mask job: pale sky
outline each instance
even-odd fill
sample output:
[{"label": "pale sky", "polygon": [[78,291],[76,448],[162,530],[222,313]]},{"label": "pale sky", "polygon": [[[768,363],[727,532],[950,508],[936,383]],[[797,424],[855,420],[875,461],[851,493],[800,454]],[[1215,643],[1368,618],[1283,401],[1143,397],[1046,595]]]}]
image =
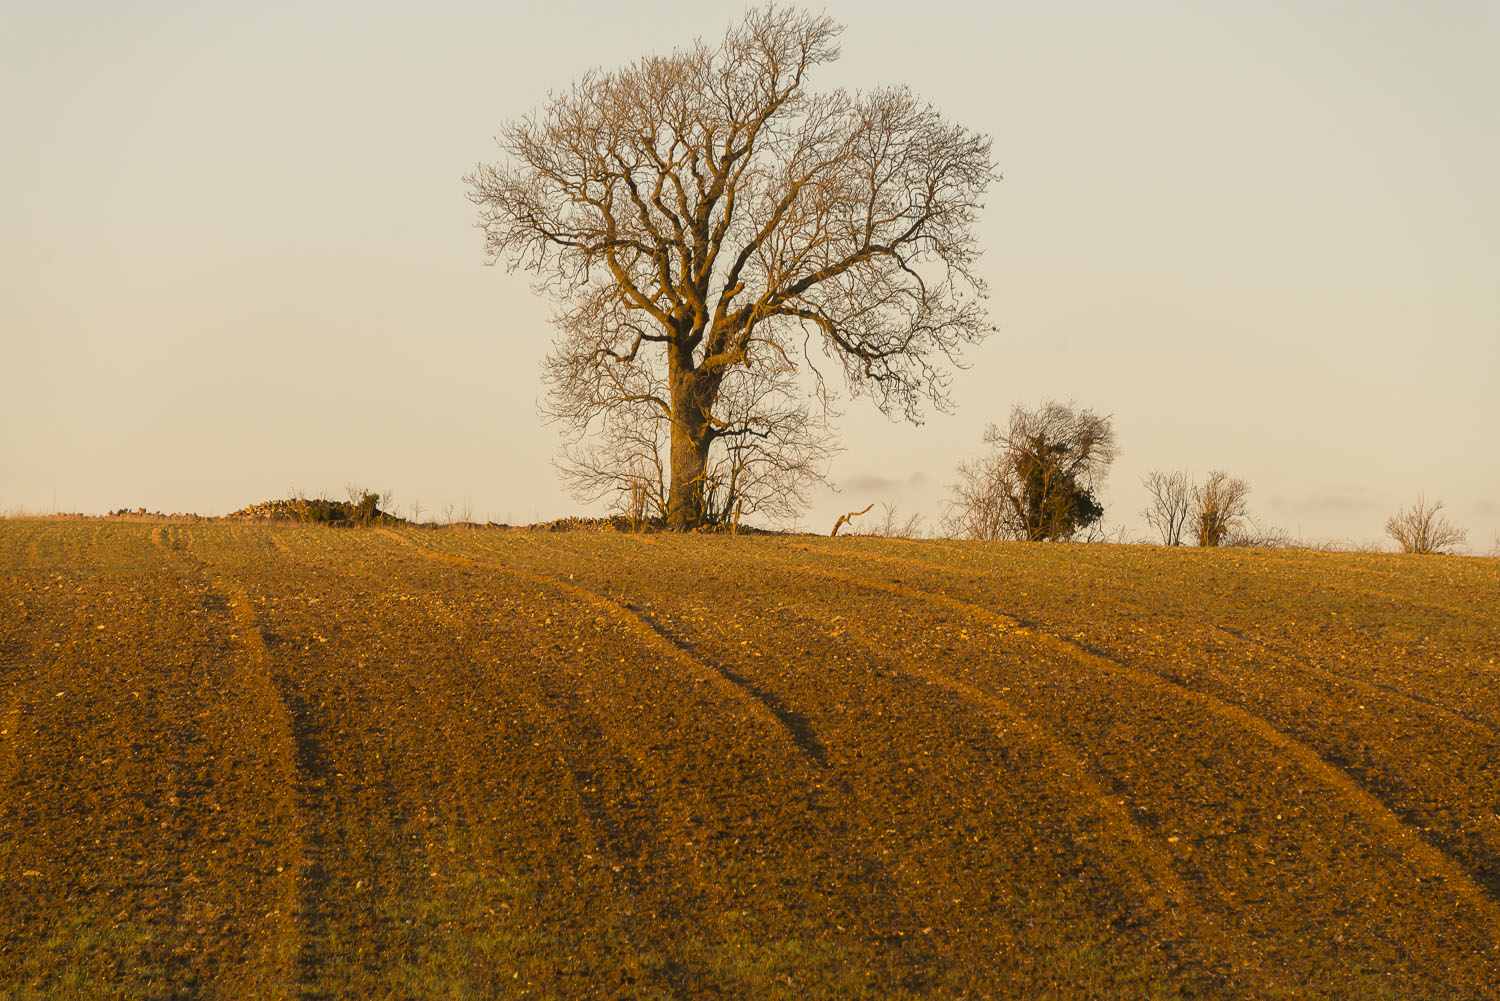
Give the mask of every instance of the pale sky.
[{"label": "pale sky", "polygon": [[[1107,521],[1145,539],[1143,473],[1150,469],[1224,470],[1249,481],[1255,519],[1309,539],[1381,540],[1385,517],[1425,492],[1486,552],[1500,539],[1500,11],[1494,1],[1414,3],[1265,0],[1258,2],[891,3],[838,1],[822,9],[846,25],[842,61],[818,71],[812,87],[906,84],[952,119],[990,135],[1003,181],[990,188],[980,234],[996,332],[953,382],[954,410],[916,427],[888,422],[868,400],[844,400],[835,483],[801,522],[826,532],[837,513],[880,501],[937,519],[956,463],[979,452],[983,428],[1017,404],[1068,398],[1113,418],[1123,451],[1103,492]],[[497,154],[491,136],[585,72],[721,34],[743,3],[137,3],[0,0],[0,510],[104,512],[122,506],[216,514],[296,490],[341,496],[350,482],[393,491],[398,504],[516,523],[588,511],[562,491],[551,465],[559,435],[537,416],[540,362],[554,335],[525,275],[487,267],[461,175]]]}]

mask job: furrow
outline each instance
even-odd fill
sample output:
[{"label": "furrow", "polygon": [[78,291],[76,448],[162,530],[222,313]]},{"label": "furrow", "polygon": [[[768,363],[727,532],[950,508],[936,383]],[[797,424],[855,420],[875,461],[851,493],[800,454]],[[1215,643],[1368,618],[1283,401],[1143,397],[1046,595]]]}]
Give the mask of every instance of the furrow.
[{"label": "furrow", "polygon": [[[583,730],[582,743],[552,740],[560,759],[552,769],[571,790],[576,809],[594,850],[584,853],[600,863],[605,879],[619,891],[650,893],[653,878],[648,869],[669,870],[677,876],[693,866],[675,860],[693,858],[693,812],[675,780],[642,744],[640,729],[588,707],[591,702],[618,703],[617,694],[596,684],[587,673],[559,672],[550,666],[529,681],[521,678],[522,698],[538,720],[552,717],[548,710],[561,710],[576,736]],[[586,777],[598,773],[600,760],[632,778],[630,793],[654,819],[655,832],[636,837],[630,826],[643,823],[638,815],[627,820],[613,815],[598,796],[589,791]],[[419,553],[440,563],[507,572],[524,581],[555,586],[565,583],[544,575],[412,546]],[[602,600],[585,588],[569,585],[560,590],[597,608]],[[314,564],[352,576],[360,576],[352,568]],[[282,543],[281,550],[295,560],[306,561]],[[572,690],[582,684],[588,697],[581,697]],[[591,725],[599,731],[597,737],[586,733]]]},{"label": "furrow", "polygon": [[[686,656],[710,668],[759,701],[774,715],[781,726],[790,733],[805,756],[821,765],[826,764],[827,751],[821,739],[802,714],[793,709],[775,694],[744,675],[720,663],[711,663],[698,653],[691,642],[653,622],[630,603],[617,602],[591,589],[583,588],[597,602],[608,602],[627,612],[642,626]],[[601,559],[593,554],[578,554],[523,535],[524,541],[550,553],[575,558],[580,555],[596,564]],[[668,548],[661,543],[635,534],[634,539],[640,543],[664,549]]]},{"label": "furrow", "polygon": [[[651,621],[630,603],[618,602],[588,588],[583,588],[598,602],[609,602],[631,615],[636,621],[686,656],[710,668],[761,702],[790,734],[804,755],[821,765],[828,761],[828,751],[804,715],[795,710],[774,693],[721,663],[710,663],[696,651],[690,641]],[[572,558],[577,554],[526,535],[521,537],[532,546]],[[634,533],[631,538],[644,545],[667,550],[663,543]],[[591,554],[581,554],[596,564],[601,559]]]},{"label": "furrow", "polygon": [[[1091,766],[1049,728],[1027,717],[1020,708],[997,696],[937,671],[915,667],[902,670],[905,675],[920,679],[951,692],[993,715],[1006,731],[1019,732],[1057,764],[1060,772],[1068,776],[1082,799],[1088,801],[1114,839],[1121,854],[1135,861],[1131,865],[1137,892],[1147,903],[1149,908],[1184,935],[1206,939],[1219,955],[1233,958],[1260,990],[1286,987],[1267,977],[1259,951],[1227,931],[1195,898],[1181,880],[1169,855],[1131,816],[1118,798],[1109,794],[1093,776]],[[1157,896],[1157,888],[1165,891],[1165,901]]]},{"label": "furrow", "polygon": [[[867,851],[864,842],[848,843],[843,821],[835,820],[844,789],[841,775],[823,770],[812,775],[796,767],[768,768],[755,747],[727,748],[728,755],[704,762],[701,749],[714,746],[715,714],[709,704],[682,727],[701,736],[675,750],[660,744],[681,744],[680,733],[633,705],[659,689],[649,670],[625,686],[594,683],[593,673],[585,669],[574,684],[584,686],[590,699],[619,707],[597,718],[614,745],[627,751],[655,790],[670,790],[670,829],[679,839],[665,858],[683,879],[670,888],[666,910],[679,911],[691,900],[695,909],[717,901],[720,909],[701,912],[713,922],[748,905],[756,920],[796,905],[801,893],[765,881],[764,861],[770,850],[822,858],[818,871],[833,885],[858,886],[852,897],[872,899],[854,911],[843,911],[846,927],[829,924],[822,934],[865,936],[885,933],[856,929],[873,914],[882,914],[897,927],[922,927],[916,917],[890,918],[887,909],[905,914],[906,897],[892,888],[902,880],[887,853]],[[787,716],[790,727],[806,727],[807,758],[820,763],[826,750],[801,715],[784,702],[783,695],[767,689],[765,697]],[[698,640],[662,628],[662,643],[681,644],[697,656]],[[742,677],[747,685],[765,685],[727,658],[721,669]],[[807,811],[787,825],[788,806],[806,799]],[[531,541],[551,557],[575,555],[562,548]],[[639,607],[621,602],[650,628],[657,627]],[[600,581],[590,575],[585,591],[600,599]],[[855,906],[843,895],[825,902],[839,908]],[[726,765],[740,776],[726,783],[721,780]],[[637,751],[644,739],[647,749],[643,758]],[[873,912],[867,909],[873,900],[881,903]],[[621,727],[619,709],[628,717]],[[670,696],[663,706],[678,702]],[[488,567],[482,559],[470,563]]]},{"label": "furrow", "polygon": [[458,565],[497,571],[571,594],[602,609],[619,624],[703,681],[709,683],[741,705],[749,715],[780,736],[796,754],[815,763],[820,762],[821,746],[814,734],[803,728],[764,692],[749,683],[741,676],[702,659],[688,647],[662,633],[634,609],[572,582],[496,562],[484,561],[425,548],[392,531],[379,529],[380,533],[411,549],[422,557]]},{"label": "furrow", "polygon": [[[1331,691],[1339,693],[1330,708],[1332,719],[1351,704],[1350,699],[1401,707],[1403,716],[1435,724],[1432,732],[1446,735],[1435,745],[1426,745],[1429,754],[1444,754],[1461,746],[1471,768],[1484,768],[1500,729],[1488,720],[1403,688],[1325,668],[1227,626],[1206,622],[1206,628],[1242,646],[1251,648],[1294,675],[1269,675],[1289,691],[1326,702]],[[1467,806],[1437,803],[1428,782],[1415,771],[1382,771],[1378,763],[1370,773],[1354,780],[1383,803],[1409,829],[1430,832],[1422,839],[1466,870],[1485,893],[1495,900],[1500,889],[1500,874],[1494,870],[1494,838],[1480,835],[1486,847],[1477,851],[1473,841],[1476,833],[1492,830],[1494,797],[1467,800]],[[915,567],[935,573],[950,572],[945,566],[903,556],[851,553],[852,558]],[[1331,753],[1337,762],[1350,739],[1358,747],[1362,739],[1353,733],[1343,744],[1320,730],[1312,739],[1322,741],[1321,756]],[[1003,575],[957,566],[956,573],[994,583],[1006,581]],[[1155,610],[1123,597],[1117,601],[1150,615]],[[826,547],[798,546],[806,551],[834,554]],[[1420,804],[1398,813],[1401,803]]]},{"label": "furrow", "polygon": [[1249,732],[1286,754],[1306,773],[1338,792],[1350,808],[1402,849],[1403,857],[1430,876],[1435,876],[1485,920],[1493,935],[1492,951],[1500,951],[1500,904],[1454,859],[1431,844],[1343,770],[1323,759],[1313,748],[1240,707],[1157,674],[1122,663],[1076,643],[1039,630],[1016,617],[970,602],[901,585],[810,569],[803,572],[862,587],[938,604],[988,621],[1013,634],[1064,655],[1103,674],[1119,677],[1139,686],[1195,705],[1211,714]]},{"label": "furrow", "polygon": [[[630,853],[617,851],[611,842],[620,842],[618,827],[593,801],[580,778],[590,757],[578,754],[565,742],[553,742],[561,767],[550,770],[561,782],[572,805],[571,813],[577,818],[576,825],[588,850],[584,853],[605,860],[610,879],[618,880],[622,865],[628,862]],[[522,684],[518,686],[527,713],[535,720],[546,719],[548,715],[546,701],[548,697],[538,685],[534,691],[531,685]],[[273,534],[271,540],[277,551],[290,560],[305,562],[279,535]],[[335,568],[352,577],[360,576],[354,569],[344,566]]]},{"label": "furrow", "polygon": [[[510,706],[511,723],[530,735],[521,743],[476,743],[461,730],[438,737],[436,742],[398,740],[387,751],[388,760],[428,764],[435,754],[458,768],[471,761],[503,760],[507,771],[520,778],[505,796],[508,811],[526,803],[524,818],[501,837],[514,839],[506,856],[518,869],[547,873],[541,884],[563,889],[540,896],[530,918],[537,926],[587,938],[600,935],[628,954],[647,949],[638,929],[621,920],[615,906],[664,913],[682,901],[662,888],[675,886],[690,845],[687,809],[660,780],[660,772],[638,746],[640,735],[589,708],[606,697],[601,691],[576,692],[574,676],[544,657],[479,666],[483,661],[453,656],[453,643],[408,620],[411,646],[398,647],[409,661],[426,656],[457,671],[428,674],[398,700],[420,700],[412,707],[426,719],[443,718],[442,706],[456,694],[483,691]],[[277,552],[298,566],[297,580],[316,588],[325,617],[340,608],[341,595],[359,594],[359,612],[341,619],[339,650],[322,651],[322,660],[353,680],[364,678],[375,686],[407,678],[404,672],[356,670],[338,657],[343,649],[368,649],[392,615],[410,611],[432,616],[428,628],[461,630],[485,617],[455,623],[451,608],[414,580],[401,580],[400,587],[420,594],[412,605],[376,607],[366,589],[391,590],[394,581],[387,562],[384,573],[372,566],[367,534],[313,533],[283,539],[272,536]],[[494,788],[469,776],[455,782],[476,791],[445,824],[460,830],[495,811]],[[404,792],[418,792],[420,816],[428,817],[423,789],[398,778]],[[560,957],[526,956],[556,973]],[[391,924],[381,930],[399,940],[404,929]],[[568,900],[584,897],[593,904],[575,910]],[[402,813],[392,788],[389,815]],[[355,543],[359,558],[349,560],[346,542]],[[458,646],[466,651],[477,637],[470,634]],[[333,578],[356,582],[351,592]],[[407,569],[413,564],[402,555],[394,555]],[[502,812],[508,821],[523,816]],[[369,822],[355,813],[355,824]]]},{"label": "furrow", "polygon": [[849,633],[844,640],[883,664],[894,675],[934,686],[954,695],[992,719],[1000,735],[1018,734],[1054,763],[1055,770],[1100,819],[1124,861],[1136,893],[1156,918],[1173,927],[1185,940],[1194,937],[1208,940],[1219,956],[1231,957],[1260,989],[1268,991],[1286,989],[1266,974],[1259,950],[1227,930],[1202,905],[1182,881],[1170,856],[1131,815],[1117,795],[1111,795],[1098,781],[1091,766],[1068,741],[1006,699],[940,671],[910,662],[897,662],[880,649]]},{"label": "furrow", "polygon": [[[1345,684],[1371,695],[1395,698],[1421,714],[1435,716],[1460,727],[1486,731],[1491,734],[1500,733],[1500,727],[1483,719],[1459,711],[1441,702],[1387,685],[1323,668],[1226,626],[1210,623],[1209,629],[1274,656],[1281,663],[1301,673],[1336,684]],[[864,561],[915,567],[935,573],[960,575],[989,582],[1003,583],[1005,579],[990,572],[965,566],[947,566],[905,557],[877,554],[844,552],[826,547],[792,543],[789,548],[826,555],[851,558]],[[1119,603],[1137,608],[1144,607],[1126,598]]]},{"label": "furrow", "polygon": [[298,791],[298,750],[293,721],[285,701],[271,680],[269,658],[263,635],[255,623],[248,594],[237,581],[213,573],[189,548],[195,536],[186,526],[155,526],[148,538],[178,575],[194,581],[222,602],[235,626],[229,640],[240,650],[239,669],[232,675],[248,705],[258,711],[257,730],[272,737],[266,760],[273,761],[277,777],[278,801],[297,822],[289,848],[290,854],[269,881],[275,887],[273,915],[280,918],[278,941],[273,946],[276,958],[274,978],[282,985],[298,984],[306,933],[304,918],[308,895],[299,887],[309,851],[307,824],[301,819],[305,809]]},{"label": "furrow", "polygon": [[295,901],[287,911],[296,918],[295,955],[291,979],[300,998],[321,997],[315,987],[330,948],[330,933],[322,902],[327,881],[323,859],[329,850],[325,829],[328,806],[322,790],[323,776],[330,772],[304,696],[292,678],[274,674],[264,636],[256,621],[250,596],[242,583],[226,574],[214,577],[214,585],[227,599],[240,629],[239,638],[249,657],[250,668],[243,681],[270,713],[274,728],[288,752],[286,771],[297,816],[297,860],[290,881],[289,894]]},{"label": "furrow", "polygon": [[[873,704],[885,704],[904,719],[907,709],[948,718],[956,710],[965,716],[964,732],[985,731],[1049,775],[1045,803],[1087,836],[1073,844],[1071,859],[1093,888],[1110,887],[1094,899],[1128,926],[1150,934],[1154,947],[1172,953],[1171,940],[1190,948],[1194,941],[1204,944],[1191,961],[1185,951],[1170,963],[1172,969],[1187,961],[1204,978],[1231,976],[1257,985],[1267,983],[1254,952],[1228,944],[1221,930],[1193,900],[1163,849],[1150,845],[1138,824],[1088,776],[1088,766],[1058,743],[1048,744],[1049,731],[1027,719],[1020,709],[938,672],[900,669],[886,652],[846,633],[838,640],[857,652],[852,672]],[[892,748],[875,734],[828,723],[835,769],[825,779],[842,809],[862,811],[860,818],[836,821],[841,835],[870,869],[888,872],[902,895],[944,895],[935,889],[947,875],[941,871],[914,877],[908,867],[887,857],[880,823],[865,824],[869,788],[882,788],[892,771],[900,774],[912,760],[902,756],[874,761]],[[763,628],[784,637],[799,624],[819,633],[826,624],[778,602],[775,608],[755,612]],[[801,704],[810,697],[814,717],[843,710],[841,693],[837,707],[819,700],[816,693],[797,689],[798,682],[777,672],[772,677],[788,699]],[[926,806],[942,811],[952,800],[947,793],[928,804],[926,790],[901,793],[902,805],[920,815]],[[960,866],[985,866],[983,848],[969,858],[966,844],[950,846],[964,855]],[[904,739],[920,739],[893,718],[896,747],[907,748]],[[737,576],[734,587],[770,596],[764,586]],[[875,677],[896,678],[897,682],[876,683],[880,696],[869,689]],[[841,687],[849,682],[847,677],[829,676],[829,684]],[[955,935],[975,934],[982,924],[960,931],[955,923]],[[687,587],[701,590],[707,582],[693,579]],[[645,590],[653,598],[663,597],[654,589]],[[779,662],[774,656],[766,662],[767,669]],[[933,689],[952,697],[933,696]]]},{"label": "furrow", "polygon": [[[1037,749],[1099,821],[1108,838],[1114,842],[1117,860],[1122,861],[1137,896],[1146,903],[1149,912],[1184,939],[1206,939],[1214,953],[1237,964],[1240,973],[1265,991],[1285,989],[1267,976],[1259,950],[1222,926],[1201,904],[1183,882],[1168,851],[1154,841],[1147,831],[1132,817],[1118,795],[1112,795],[1100,784],[1088,762],[1063,738],[1006,699],[921,663],[891,657],[889,652],[848,631],[841,640],[862,651],[871,663],[883,664],[891,675],[942,689],[973,707],[1001,736],[1016,735]],[[777,607],[780,614],[804,625],[817,625],[817,621],[792,608]]]},{"label": "furrow", "polygon": [[1211,629],[1238,642],[1267,654],[1276,661],[1297,671],[1336,684],[1344,684],[1370,695],[1394,699],[1419,714],[1433,716],[1460,728],[1484,731],[1489,734],[1500,734],[1500,727],[1484,719],[1461,712],[1437,701],[1387,685],[1319,667],[1300,657],[1226,626],[1214,625]]}]

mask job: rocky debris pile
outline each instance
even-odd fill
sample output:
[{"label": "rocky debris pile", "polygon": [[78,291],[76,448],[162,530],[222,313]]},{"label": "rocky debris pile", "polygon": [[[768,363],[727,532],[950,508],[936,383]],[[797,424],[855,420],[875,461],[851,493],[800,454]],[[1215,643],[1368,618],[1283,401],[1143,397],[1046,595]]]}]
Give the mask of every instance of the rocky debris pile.
[{"label": "rocky debris pile", "polygon": [[379,496],[373,493],[364,493],[358,501],[338,501],[325,498],[292,498],[273,500],[252,504],[230,514],[228,518],[268,521],[314,523],[349,526],[358,525],[403,523],[404,519],[380,510],[378,506]]},{"label": "rocky debris pile", "polygon": [[597,517],[568,516],[549,521],[539,522],[526,526],[529,530],[555,532],[580,530],[623,531],[631,531],[631,525],[629,519],[621,515]]},{"label": "rocky debris pile", "polygon": [[[533,523],[524,527],[531,531],[563,532],[568,531],[584,531],[634,533],[664,532],[669,531],[663,518],[653,518],[634,521],[627,516],[617,514],[599,517],[568,516],[549,521]],[[744,525],[715,524],[702,526],[694,530],[695,534],[732,534],[763,535],[784,534],[772,530]],[[494,523],[490,523],[492,527],[505,527]]]},{"label": "rocky debris pile", "polygon": [[140,507],[133,509],[123,507],[117,510],[110,511],[107,517],[121,519],[152,520],[203,521],[204,517],[195,513],[175,512],[170,514],[159,511],[150,511],[144,507]]}]

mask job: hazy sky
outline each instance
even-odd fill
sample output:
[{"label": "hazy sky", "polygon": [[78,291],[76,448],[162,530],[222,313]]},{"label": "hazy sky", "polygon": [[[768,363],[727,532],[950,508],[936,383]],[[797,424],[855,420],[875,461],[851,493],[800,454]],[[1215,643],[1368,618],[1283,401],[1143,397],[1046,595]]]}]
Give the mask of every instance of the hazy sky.
[{"label": "hazy sky", "polygon": [[[842,61],[820,71],[813,86],[907,84],[953,119],[991,135],[1003,181],[990,189],[980,235],[996,333],[953,381],[954,410],[916,427],[886,421],[867,400],[845,401],[836,483],[802,522],[825,532],[838,512],[885,500],[936,519],[956,463],[979,452],[983,427],[1019,403],[1061,397],[1113,415],[1123,452],[1105,488],[1106,519],[1144,536],[1142,474],[1150,468],[1223,469],[1250,481],[1255,518],[1305,537],[1379,540],[1386,516],[1424,491],[1486,552],[1500,531],[1500,4],[1476,2],[1263,2],[840,3],[824,8],[845,25]],[[137,3],[0,0],[0,509],[104,511],[122,506],[218,513],[292,491],[341,493],[348,482],[394,491],[398,504],[469,507],[476,518],[525,521],[581,510],[561,489],[551,466],[558,432],[537,418],[539,364],[553,334],[525,276],[486,267],[461,175],[496,154],[493,133],[590,69],[721,34],[742,3]]]}]

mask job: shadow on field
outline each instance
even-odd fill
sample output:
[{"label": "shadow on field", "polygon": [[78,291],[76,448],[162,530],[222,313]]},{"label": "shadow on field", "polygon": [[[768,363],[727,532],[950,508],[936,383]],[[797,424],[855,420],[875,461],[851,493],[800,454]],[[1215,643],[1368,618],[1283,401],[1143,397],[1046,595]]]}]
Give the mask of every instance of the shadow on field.
[{"label": "shadow on field", "polygon": [[727,680],[762,703],[788,731],[796,744],[807,756],[820,765],[826,764],[826,749],[805,716],[789,707],[777,695],[761,688],[744,676],[722,665],[711,662],[698,653],[693,644],[664,631],[648,617],[632,606],[626,605],[628,609],[655,634],[687,655],[711,668]]}]

